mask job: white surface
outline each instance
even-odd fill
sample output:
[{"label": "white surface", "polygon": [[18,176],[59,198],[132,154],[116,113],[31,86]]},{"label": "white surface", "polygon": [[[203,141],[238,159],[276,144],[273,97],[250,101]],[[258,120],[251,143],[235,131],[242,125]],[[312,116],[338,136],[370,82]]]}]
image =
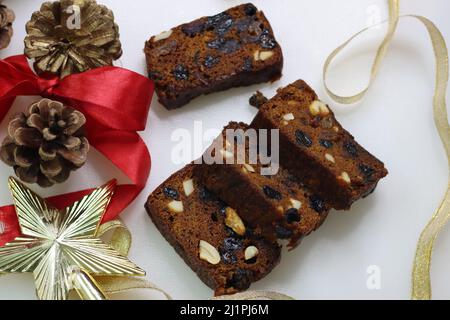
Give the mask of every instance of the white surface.
[{"label": "white surface", "polygon": [[[434,62],[431,47],[425,30],[418,22],[408,19],[402,21],[378,79],[366,99],[356,107],[334,106],[338,119],[367,148],[385,162],[390,174],[379,186],[375,194],[355,204],[350,212],[333,212],[320,230],[307,238],[296,251],[284,254],[280,265],[266,278],[253,285],[251,289],[276,290],[300,299],[408,299],[410,292],[410,273],[417,240],[420,232],[438,205],[447,184],[446,159],[433,123],[431,104],[434,76]],[[310,83],[328,103],[321,82],[322,64],[328,53],[349,36],[369,23],[387,18],[387,6],[384,0],[309,1],[305,0],[254,0],[255,4],[266,12],[285,53],[284,76],[279,82],[232,90],[198,99],[182,109],[168,113],[154,99],[147,129],[142,134],[152,153],[153,165],[150,179],[144,192],[122,215],[133,234],[131,258],[148,272],[148,277],[178,299],[209,299],[212,293],[182,261],[158,232],[144,211],[143,205],[149,193],[162,181],[182,165],[171,164],[171,134],[177,127],[192,130],[194,121],[201,120],[205,128],[220,128],[231,120],[249,122],[257,111],[246,104],[249,96],[258,88],[271,97],[277,88],[301,77]],[[143,1],[101,0],[113,10],[120,28],[124,54],[117,64],[145,75],[144,41],[152,35],[203,15],[213,14],[244,1],[228,0],[189,0]],[[368,61],[383,30],[379,28],[366,37],[371,43],[363,41],[348,55],[344,55],[341,66],[333,70],[332,87],[346,94],[367,79]],[[42,194],[58,194],[100,184],[113,177],[124,177],[110,164],[94,151],[87,166],[72,176],[69,182],[51,190],[34,189]],[[450,298],[450,279],[448,272],[450,257],[450,231],[448,226],[437,241],[433,262],[432,276],[434,299]],[[445,0],[411,0],[402,2],[402,12],[425,15],[435,22],[450,44],[450,23],[446,14],[450,11],[450,2]],[[39,8],[41,0],[6,0],[5,4],[16,11],[15,35],[9,48],[0,53],[0,59],[23,51],[24,26],[33,12]],[[0,277],[0,299],[34,299],[34,290],[31,275]],[[0,163],[0,206],[12,203],[6,187],[6,179],[13,171]],[[371,265],[378,265],[381,271],[381,290],[368,290],[366,269]],[[25,107],[28,99],[18,99],[15,111]],[[0,139],[5,135],[5,122],[0,127]],[[131,297],[158,297],[142,293]]]}]

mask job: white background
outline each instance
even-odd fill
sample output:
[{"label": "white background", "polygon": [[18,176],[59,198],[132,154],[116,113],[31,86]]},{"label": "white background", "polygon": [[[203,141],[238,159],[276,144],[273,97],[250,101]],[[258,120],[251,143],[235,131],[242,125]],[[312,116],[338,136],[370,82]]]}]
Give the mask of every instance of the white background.
[{"label": "white background", "polygon": [[[284,254],[281,263],[268,277],[253,285],[252,289],[279,291],[300,299],[409,299],[411,270],[417,239],[422,229],[438,205],[447,185],[447,163],[432,118],[432,100],[434,77],[434,62],[430,43],[424,28],[415,21],[406,18],[401,23],[375,85],[362,103],[351,107],[332,104],[338,118],[346,128],[356,136],[359,142],[384,161],[391,174],[380,183],[375,194],[355,204],[350,212],[333,212],[320,230],[307,238],[296,251]],[[142,134],[152,154],[153,166],[147,188],[122,216],[133,233],[133,245],[130,257],[148,272],[148,277],[178,299],[208,299],[213,294],[182,261],[158,232],[146,214],[143,205],[150,192],[173,172],[183,165],[171,162],[171,133],[178,128],[193,129],[194,121],[202,120],[204,128],[220,128],[230,120],[250,122],[257,111],[247,104],[249,95],[259,88],[270,97],[278,87],[302,77],[316,89],[323,100],[330,102],[323,89],[321,81],[322,65],[329,52],[352,34],[364,27],[387,17],[387,2],[383,0],[276,0],[254,0],[255,4],[266,13],[284,50],[285,66],[283,79],[275,83],[237,89],[200,98],[180,110],[168,112],[154,99],[147,128]],[[117,65],[145,74],[144,42],[152,35],[204,15],[214,14],[243,1],[235,0],[152,0],[100,0],[113,10],[120,28],[124,54]],[[367,35],[339,60],[340,64],[333,70],[330,85],[340,93],[353,93],[367,81],[370,59],[384,29],[379,28]],[[64,184],[49,190],[33,189],[44,195],[52,195],[97,186],[114,177],[127,181],[108,161],[94,151],[90,155],[89,163]],[[432,276],[434,299],[450,298],[450,230],[448,226],[437,241],[433,259]],[[402,13],[420,14],[434,20],[450,44],[449,0],[409,0],[402,3]],[[0,58],[22,53],[25,24],[43,0],[6,0],[5,4],[16,11],[15,35],[9,48],[0,52]],[[0,299],[31,299],[35,297],[31,274],[0,277]],[[13,173],[5,164],[0,165],[0,205],[10,204],[12,200],[6,186],[7,177]],[[377,264],[381,271],[381,290],[369,290],[366,285],[367,267]],[[24,109],[30,99],[17,99],[12,114]],[[121,296],[128,298],[159,298],[154,294],[141,293]],[[6,121],[0,125],[0,139],[4,138]]]}]

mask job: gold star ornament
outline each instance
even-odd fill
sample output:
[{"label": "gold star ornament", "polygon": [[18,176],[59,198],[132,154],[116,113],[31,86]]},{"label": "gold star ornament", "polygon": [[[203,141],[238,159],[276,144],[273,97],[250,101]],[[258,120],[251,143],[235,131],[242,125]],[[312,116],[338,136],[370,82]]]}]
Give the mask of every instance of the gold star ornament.
[{"label": "gold star ornament", "polygon": [[99,188],[63,210],[59,210],[55,208],[14,178],[9,178],[9,186],[13,197],[22,235],[0,249],[0,272],[9,273],[16,273],[33,272],[38,299],[53,300],[60,300],[67,299],[70,290],[74,289],[74,270],[84,270],[88,276],[142,276],[146,273],[126,257],[121,255],[115,250],[96,236],[99,227],[103,216],[109,204],[115,188],[115,182],[111,182]]}]

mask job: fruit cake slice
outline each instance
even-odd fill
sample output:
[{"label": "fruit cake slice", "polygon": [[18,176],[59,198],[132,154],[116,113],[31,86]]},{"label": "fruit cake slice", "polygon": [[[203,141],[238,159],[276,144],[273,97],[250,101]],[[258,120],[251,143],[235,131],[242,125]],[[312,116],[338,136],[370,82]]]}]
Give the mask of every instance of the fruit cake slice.
[{"label": "fruit cake slice", "polygon": [[256,128],[275,129],[280,129],[280,162],[296,176],[328,202],[336,209],[349,209],[353,202],[373,192],[379,180],[388,174],[383,163],[367,151],[355,141],[353,136],[341,126],[328,106],[319,100],[315,92],[302,80],[299,80],[278,91],[277,95],[261,106],[257,115],[252,123],[252,127]]},{"label": "fruit cake slice", "polygon": [[189,165],[174,174],[158,187],[150,196],[146,204],[146,208],[151,218],[161,233],[190,267],[196,272],[202,281],[214,290],[216,295],[231,294],[245,290],[254,282],[264,277],[278,264],[280,256],[280,247],[276,243],[267,241],[258,236],[249,228],[244,226],[233,209],[226,205],[206,189],[197,183],[197,179],[193,175],[193,165]]},{"label": "fruit cake slice", "polygon": [[282,51],[274,36],[271,26],[263,12],[259,10],[251,3],[238,6],[213,16],[200,18],[189,23],[181,25],[151,38],[146,42],[145,49],[149,77],[154,80],[157,94],[160,102],[168,109],[181,107],[197,96],[228,89],[232,87],[245,86],[261,82],[274,81],[281,76],[283,61]]},{"label": "fruit cake slice", "polygon": [[[286,169],[279,168],[275,175],[263,175],[261,170],[267,167],[267,163],[263,164],[259,157],[255,159],[251,155],[258,152],[258,143],[255,130],[249,131],[249,126],[243,123],[231,122],[223,131],[221,135],[205,153],[203,157],[203,164],[199,164],[195,169],[201,183],[233,207],[237,209],[243,221],[252,227],[261,227],[263,235],[270,239],[290,239],[289,247],[294,248],[302,238],[318,228],[324,221],[329,211],[329,206],[319,197],[300,184]],[[205,157],[214,157],[218,153],[223,159],[223,164],[217,163],[207,164],[212,162]]]}]

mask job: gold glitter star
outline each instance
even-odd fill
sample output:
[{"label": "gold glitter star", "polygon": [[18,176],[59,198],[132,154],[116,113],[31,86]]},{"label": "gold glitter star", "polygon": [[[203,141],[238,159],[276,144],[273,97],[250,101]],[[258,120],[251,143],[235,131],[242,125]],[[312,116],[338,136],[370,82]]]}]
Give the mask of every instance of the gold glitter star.
[{"label": "gold glitter star", "polygon": [[85,270],[89,275],[103,276],[140,276],[145,275],[144,271],[128,259],[120,254],[96,236],[102,218],[110,202],[115,186],[115,182],[111,182],[97,189],[88,195],[63,210],[59,210],[53,207],[40,197],[14,178],[9,178],[9,186],[13,196],[18,219],[22,235],[0,249],[0,272],[11,273],[33,272],[37,294],[40,299],[51,300],[67,299],[69,291],[72,289],[71,270],[75,267]]}]

